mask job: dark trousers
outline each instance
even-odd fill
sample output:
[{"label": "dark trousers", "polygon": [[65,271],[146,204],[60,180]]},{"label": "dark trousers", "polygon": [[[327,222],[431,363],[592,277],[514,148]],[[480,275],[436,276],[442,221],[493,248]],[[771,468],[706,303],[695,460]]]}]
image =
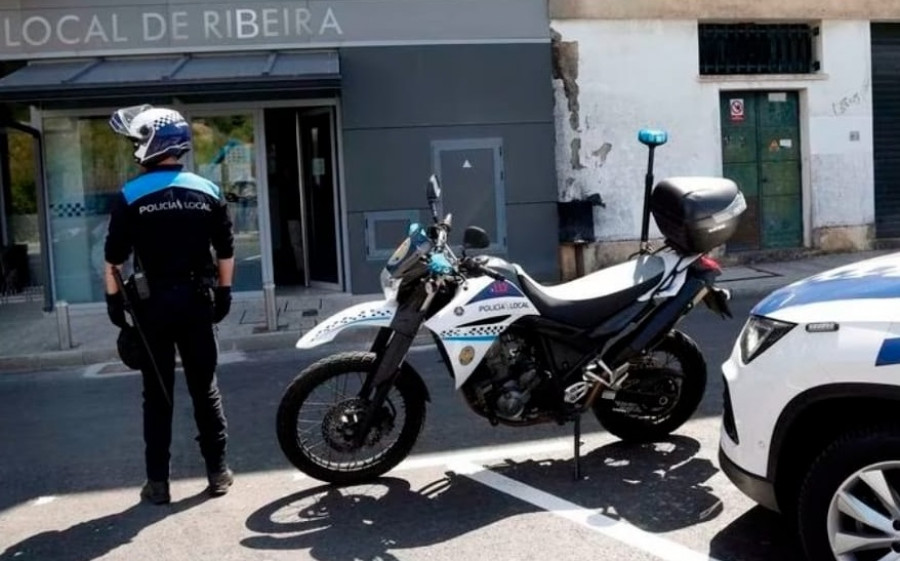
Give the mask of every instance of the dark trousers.
[{"label": "dark trousers", "polygon": [[164,481],[169,479],[173,410],[165,395],[174,400],[173,391],[176,347],[181,359],[187,385],[193,404],[194,417],[199,434],[197,439],[208,472],[224,470],[227,435],[227,425],[216,377],[218,351],[209,299],[193,286],[185,285],[151,290],[151,297],[140,306],[139,320],[150,344],[159,374],[149,365],[142,369],[143,385],[143,415],[146,471],[148,480]]}]

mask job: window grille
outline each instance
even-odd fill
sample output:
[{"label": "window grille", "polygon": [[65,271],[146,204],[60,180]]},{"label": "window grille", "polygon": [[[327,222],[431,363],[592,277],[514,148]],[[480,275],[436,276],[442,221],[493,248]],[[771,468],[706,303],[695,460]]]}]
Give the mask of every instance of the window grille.
[{"label": "window grille", "polygon": [[700,75],[764,74],[791,74],[814,73],[820,69],[819,61],[815,60],[814,38],[819,32],[818,28],[807,24],[699,24]]}]

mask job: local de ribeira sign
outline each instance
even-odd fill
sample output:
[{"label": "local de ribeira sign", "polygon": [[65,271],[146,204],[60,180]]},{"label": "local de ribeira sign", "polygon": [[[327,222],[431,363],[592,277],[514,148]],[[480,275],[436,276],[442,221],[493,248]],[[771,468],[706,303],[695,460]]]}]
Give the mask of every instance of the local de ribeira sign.
[{"label": "local de ribeira sign", "polygon": [[222,50],[248,48],[333,45],[378,44],[459,40],[544,40],[550,35],[545,0],[320,0],[265,2],[246,0],[243,4],[173,0],[164,3],[123,0],[119,6],[110,6],[110,1],[74,0],[12,0],[13,9],[3,6],[10,0],[0,0],[0,58],[38,58],[83,55]]}]

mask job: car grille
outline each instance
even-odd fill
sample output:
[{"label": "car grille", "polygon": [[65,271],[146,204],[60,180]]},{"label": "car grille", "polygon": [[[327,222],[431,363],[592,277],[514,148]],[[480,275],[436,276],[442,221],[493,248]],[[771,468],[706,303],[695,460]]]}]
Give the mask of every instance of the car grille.
[{"label": "car grille", "polygon": [[723,394],[723,406],[724,410],[723,415],[723,426],[725,431],[729,438],[737,444],[740,442],[736,427],[730,393],[727,381],[723,377],[723,385],[724,389]]}]

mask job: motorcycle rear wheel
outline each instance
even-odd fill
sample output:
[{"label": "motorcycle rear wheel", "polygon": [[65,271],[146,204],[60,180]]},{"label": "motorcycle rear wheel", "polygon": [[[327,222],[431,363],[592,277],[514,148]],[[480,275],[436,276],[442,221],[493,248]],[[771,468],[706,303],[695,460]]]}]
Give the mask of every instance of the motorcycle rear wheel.
[{"label": "motorcycle rear wheel", "polygon": [[[682,426],[695,412],[703,397],[707,381],[707,366],[701,351],[692,339],[680,331],[673,330],[644,358],[638,359],[629,371],[629,377],[613,400],[599,398],[594,402],[593,409],[595,416],[606,430],[624,442],[651,442],[661,440]],[[655,401],[651,407],[648,401]]]},{"label": "motorcycle rear wheel", "polygon": [[[286,457],[296,468],[313,478],[333,484],[355,484],[371,481],[392,469],[406,457],[414,446],[425,420],[425,397],[408,376],[401,374],[396,380],[362,445],[356,445],[353,441],[355,424],[362,416],[367,401],[356,397],[367,375],[376,368],[376,355],[372,353],[353,352],[333,355],[315,363],[301,372],[285,390],[277,412],[277,435],[279,444]],[[377,452],[377,446],[387,439],[388,443]],[[330,390],[321,391],[330,384]],[[397,423],[401,412],[403,420]]]}]

